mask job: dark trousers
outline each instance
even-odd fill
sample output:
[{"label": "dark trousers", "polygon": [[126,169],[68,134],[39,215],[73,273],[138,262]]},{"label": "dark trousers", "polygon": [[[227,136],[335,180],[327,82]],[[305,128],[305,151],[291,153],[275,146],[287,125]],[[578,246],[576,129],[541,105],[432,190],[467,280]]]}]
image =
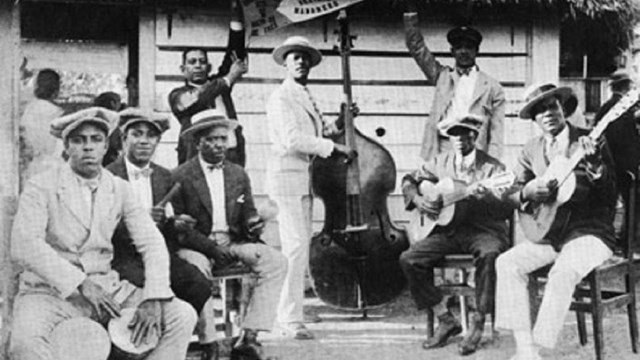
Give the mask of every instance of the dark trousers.
[{"label": "dark trousers", "polygon": [[468,230],[464,230],[453,233],[436,232],[425,239],[414,244],[400,256],[400,264],[406,276],[413,297],[419,310],[432,307],[444,300],[441,291],[434,285],[433,270],[434,266],[443,259],[446,254],[472,254],[474,258],[474,264],[476,268],[475,278],[476,292],[476,306],[479,313],[486,314],[492,313],[494,308],[495,286],[496,280],[495,261],[499,254],[507,249],[506,233],[503,238],[499,238],[492,234]]},{"label": "dark trousers", "polygon": [[[171,288],[177,297],[191,304],[198,314],[199,314],[205,303],[212,294],[212,284],[198,269],[198,268],[172,253],[170,256],[170,276]],[[121,258],[113,262],[112,267],[119,273],[121,278],[127,280],[137,286],[142,288],[144,284],[144,268],[140,256],[133,257]]]}]

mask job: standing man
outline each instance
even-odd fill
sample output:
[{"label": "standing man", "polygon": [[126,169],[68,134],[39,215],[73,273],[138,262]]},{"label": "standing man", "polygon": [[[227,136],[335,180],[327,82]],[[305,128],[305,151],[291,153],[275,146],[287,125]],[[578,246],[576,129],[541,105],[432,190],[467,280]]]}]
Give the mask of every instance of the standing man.
[{"label": "standing man", "polygon": [[455,68],[446,66],[437,61],[427,46],[419,30],[416,0],[407,0],[407,11],[404,16],[406,43],[410,53],[431,84],[436,86],[432,107],[425,128],[420,156],[427,161],[436,155],[450,149],[451,145],[446,136],[446,130],[459,116],[470,113],[480,116],[484,119],[476,141],[476,147],[495,158],[500,159],[503,152],[503,125],[505,109],[505,94],[499,82],[479,69],[475,63],[482,37],[478,31],[469,27],[460,27],[450,30],[446,37],[451,46],[451,52],[455,60]]},{"label": "standing man", "polygon": [[473,196],[456,204],[457,213],[464,207],[462,218],[446,226],[437,226],[431,234],[415,243],[401,255],[400,262],[418,309],[432,308],[439,321],[436,334],[422,344],[425,350],[444,346],[448,338],[462,331],[459,322],[448,309],[439,288],[434,285],[433,267],[448,254],[470,253],[474,256],[477,312],[473,317],[470,330],[465,338],[459,345],[459,354],[468,355],[475,352],[481,339],[486,315],[494,312],[495,260],[508,246],[508,230],[506,219],[512,214],[512,208],[500,200],[501,196],[480,186],[472,184],[505,171],[504,165],[481,150],[475,148],[475,140],[484,121],[477,116],[469,114],[459,118],[446,130],[454,150],[440,154],[423,164],[419,170],[403,177],[402,186],[407,211],[415,209],[428,216],[437,218],[442,208],[443,194],[437,193],[421,194],[418,190],[422,181],[436,183],[448,177],[469,185]]},{"label": "standing man", "polygon": [[224,268],[239,262],[248,266],[258,277],[246,315],[242,321],[240,340],[234,346],[232,354],[244,355],[252,359],[261,359],[262,347],[257,341],[257,331],[270,331],[275,319],[277,301],[286,272],[286,260],[282,254],[260,241],[259,237],[265,224],[258,215],[254,204],[249,177],[242,167],[225,160],[229,134],[238,123],[228,119],[220,109],[210,109],[194,115],[192,126],[181,135],[188,141],[192,141],[198,151],[197,155],[174,171],[174,180],[182,185],[180,193],[173,201],[175,213],[192,226],[180,239],[179,255],[197,267],[207,278],[212,279],[212,269]]},{"label": "standing man", "polygon": [[[65,320],[85,317],[104,324],[111,318],[118,317],[122,307],[138,307],[132,323],[134,344],[142,344],[158,333],[159,343],[146,358],[172,360],[185,358],[190,337],[196,321],[195,313],[190,305],[174,297],[169,285],[169,258],[162,236],[145,209],[138,203],[126,182],[103,170],[100,163],[107,149],[107,136],[117,120],[117,114],[104,109],[91,108],[54,120],[51,132],[64,141],[64,148],[69,156],[68,163],[34,177],[28,182],[22,194],[12,233],[11,255],[24,269],[20,276],[20,290],[15,302],[11,346],[12,359],[21,360],[53,360],[51,337],[52,330]],[[143,288],[138,288],[120,277],[111,267],[113,252],[111,239],[116,227],[122,219],[143,260],[146,280]]]},{"label": "standing man", "polygon": [[329,139],[323,138],[337,132],[337,123],[326,122],[306,86],[311,68],[319,64],[322,58],[321,53],[311,45],[306,38],[293,35],[271,53],[276,63],[286,69],[286,77],[281,86],[274,91],[267,104],[267,117],[270,141],[273,145],[267,168],[266,191],[278,205],[279,211],[278,223],[282,250],[288,260],[289,268],[278,306],[278,321],[287,334],[299,339],[312,339],[313,335],[303,324],[304,277],[309,261],[309,248],[311,237],[311,219],[312,201],[309,168],[311,160],[317,156],[325,158],[335,152],[352,157],[351,151],[344,145],[335,143]]},{"label": "standing man", "polygon": [[[559,207],[553,225],[543,240],[538,243],[524,241],[498,257],[496,264],[497,277],[496,304],[496,326],[513,330],[516,343],[516,354],[514,360],[541,359],[538,353],[538,346],[553,348],[564,323],[576,285],[594,268],[611,257],[615,239],[612,225],[616,202],[615,175],[606,143],[599,149],[587,134],[587,130],[574,127],[565,119],[576,110],[577,100],[571,88],[546,84],[531,86],[525,93],[526,104],[519,113],[521,118],[535,120],[543,134],[530,140],[522,150],[516,169],[517,180],[516,190],[509,198],[523,213],[530,213],[540,204],[555,201],[557,193],[557,180],[547,181],[541,178],[555,157],[561,156],[569,158],[575,151],[583,150],[585,155],[574,171],[576,178],[576,189],[570,200]],[[528,274],[548,264],[553,264],[549,273],[544,295],[533,331],[530,322],[530,307],[527,288]]]},{"label": "standing man", "polygon": [[[186,131],[192,124],[192,116],[206,109],[217,108],[223,109],[229,119],[238,121],[231,93],[234,84],[248,71],[247,56],[245,45],[245,32],[243,28],[241,8],[235,1],[231,1],[233,16],[230,25],[229,41],[223,61],[216,74],[210,75],[212,67],[208,60],[206,49],[197,47],[185,49],[182,55],[182,63],[180,69],[185,78],[185,85],[174,89],[169,95],[169,104],[174,115],[179,121],[181,125],[180,133]],[[246,162],[245,143],[241,126],[236,126],[235,131],[231,133],[226,159],[244,167]],[[197,151],[184,137],[180,137],[178,143],[178,163],[182,164],[196,155]]]},{"label": "standing man", "polygon": [[[170,273],[171,287],[177,297],[189,303],[200,315],[197,331],[201,345],[205,350],[203,360],[209,360],[214,350],[215,332],[213,321],[213,305],[211,297],[211,282],[194,266],[177,256],[178,245],[177,240],[177,231],[173,225],[174,218],[167,218],[164,206],[155,206],[163,201],[174,185],[170,171],[151,161],[162,135],[169,127],[169,118],[155,116],[134,108],[129,108],[120,112],[120,130],[124,153],[106,168],[115,175],[128,182],[132,193],[148,212],[164,236],[170,257]],[[145,282],[143,259],[135,247],[126,227],[121,223],[112,239],[114,250],[113,268],[125,279],[141,288]]]}]

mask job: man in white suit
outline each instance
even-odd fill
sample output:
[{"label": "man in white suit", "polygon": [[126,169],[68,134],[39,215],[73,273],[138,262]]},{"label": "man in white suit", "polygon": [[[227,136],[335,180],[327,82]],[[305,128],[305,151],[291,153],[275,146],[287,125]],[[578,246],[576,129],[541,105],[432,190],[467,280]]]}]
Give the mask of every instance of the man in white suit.
[{"label": "man in white suit", "polygon": [[[64,141],[64,147],[69,157],[68,163],[32,177],[22,193],[12,232],[11,245],[11,257],[25,269],[20,275],[20,290],[14,306],[14,325],[11,338],[11,351],[13,360],[55,360],[52,337],[57,326],[68,320],[86,318],[102,323],[119,316],[122,308],[129,307],[136,308],[134,317],[129,326],[134,329],[132,337],[134,344],[141,344],[158,336],[160,341],[145,359],[184,359],[197,316],[190,305],[174,297],[169,285],[169,257],[161,234],[147,211],[137,201],[126,182],[103,170],[101,163],[107,148],[107,137],[118,117],[116,113],[104,109],[92,108],[57,119],[52,122],[52,133]],[[145,269],[145,288],[137,288],[127,281],[120,280],[119,275],[111,267],[113,252],[111,239],[116,226],[121,220],[125,223],[135,246],[142,256]]]},{"label": "man in white suit", "polygon": [[285,333],[297,339],[312,339],[314,335],[303,325],[303,310],[304,278],[309,259],[309,247],[311,235],[311,218],[312,202],[309,169],[310,161],[317,156],[325,158],[336,152],[349,157],[354,155],[350,148],[322,137],[332,135],[338,131],[337,122],[326,122],[306,86],[311,68],[319,64],[322,58],[320,52],[310,44],[306,38],[293,35],[271,53],[276,63],[286,69],[286,77],[282,84],[274,92],[267,103],[267,119],[272,152],[268,162],[266,186],[267,192],[276,202],[279,208],[279,228],[282,251],[288,260],[288,271],[283,288],[278,309],[278,322]]}]

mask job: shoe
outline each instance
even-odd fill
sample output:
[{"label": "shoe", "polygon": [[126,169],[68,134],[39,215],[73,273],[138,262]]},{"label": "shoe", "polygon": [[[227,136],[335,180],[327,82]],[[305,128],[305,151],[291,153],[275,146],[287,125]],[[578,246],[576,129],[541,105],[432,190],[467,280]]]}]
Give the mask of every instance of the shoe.
[{"label": "shoe", "polygon": [[472,354],[477,350],[479,344],[483,334],[484,328],[485,318],[484,314],[479,314],[474,314],[472,319],[471,326],[467,335],[460,344],[458,348],[460,355],[464,356]]},{"label": "shoe", "polygon": [[237,341],[232,348],[231,353],[230,360],[262,360],[263,351],[262,346],[257,340],[257,334],[255,331],[247,329],[243,329]]},{"label": "shoe", "polygon": [[307,329],[305,325],[301,322],[293,322],[291,323],[282,324],[282,331],[283,335],[287,337],[291,337],[297,340],[310,340],[315,338],[312,332]]},{"label": "shoe", "polygon": [[438,316],[439,323],[434,335],[434,336],[424,341],[422,346],[425,350],[437,348],[444,346],[449,338],[458,334],[463,330],[460,324],[450,312],[445,313],[445,314]]}]

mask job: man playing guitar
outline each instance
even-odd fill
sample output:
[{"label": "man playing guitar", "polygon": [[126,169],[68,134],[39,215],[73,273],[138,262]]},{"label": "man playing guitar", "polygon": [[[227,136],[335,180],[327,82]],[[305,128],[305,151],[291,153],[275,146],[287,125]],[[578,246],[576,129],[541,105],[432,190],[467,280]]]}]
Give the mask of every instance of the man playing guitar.
[{"label": "man playing guitar", "polygon": [[[540,238],[541,240],[522,242],[500,256],[495,264],[498,281],[496,293],[496,326],[513,330],[517,348],[513,359],[520,360],[540,359],[536,345],[553,348],[567,314],[576,284],[594,268],[610,258],[615,240],[612,223],[616,198],[613,169],[610,154],[604,142],[597,146],[587,130],[572,126],[565,118],[571,115],[577,107],[577,99],[570,88],[546,84],[531,87],[525,94],[526,104],[520,112],[520,118],[534,120],[542,131],[542,135],[531,139],[522,150],[515,170],[517,178],[516,190],[509,198],[521,211],[521,222],[539,209],[557,203],[562,196],[568,200],[559,205],[546,233],[536,236],[525,230],[525,235],[530,239]],[[535,326],[531,331],[527,282],[529,273],[550,263],[554,263],[549,273],[548,281]],[[571,176],[575,178],[575,192],[563,195],[563,188],[567,178],[550,178],[547,173],[554,168],[554,164],[568,158],[579,160]],[[575,154],[580,152],[583,156],[576,158]]]},{"label": "man playing guitar", "polygon": [[[460,354],[467,355],[475,352],[481,338],[486,314],[492,312],[494,306],[495,258],[508,247],[508,230],[506,220],[512,212],[510,205],[501,201],[498,195],[482,186],[470,185],[470,197],[457,203],[456,214],[451,224],[437,227],[426,237],[412,244],[410,248],[401,255],[400,262],[418,309],[432,308],[440,321],[434,337],[430,338],[423,343],[423,348],[430,349],[444,346],[448,338],[459,333],[461,329],[460,324],[446,306],[441,293],[433,281],[433,267],[448,254],[467,253],[473,254],[476,264],[476,298],[477,312],[474,316],[469,333],[459,346]],[[504,171],[504,166],[497,160],[474,146],[482,120],[476,115],[467,114],[459,118],[446,130],[454,149],[436,156],[423,164],[421,168],[403,178],[402,187],[407,211],[416,209],[431,219],[440,216],[446,194],[438,193],[419,193],[420,183],[426,181],[435,183],[451,178],[469,185]]]}]

